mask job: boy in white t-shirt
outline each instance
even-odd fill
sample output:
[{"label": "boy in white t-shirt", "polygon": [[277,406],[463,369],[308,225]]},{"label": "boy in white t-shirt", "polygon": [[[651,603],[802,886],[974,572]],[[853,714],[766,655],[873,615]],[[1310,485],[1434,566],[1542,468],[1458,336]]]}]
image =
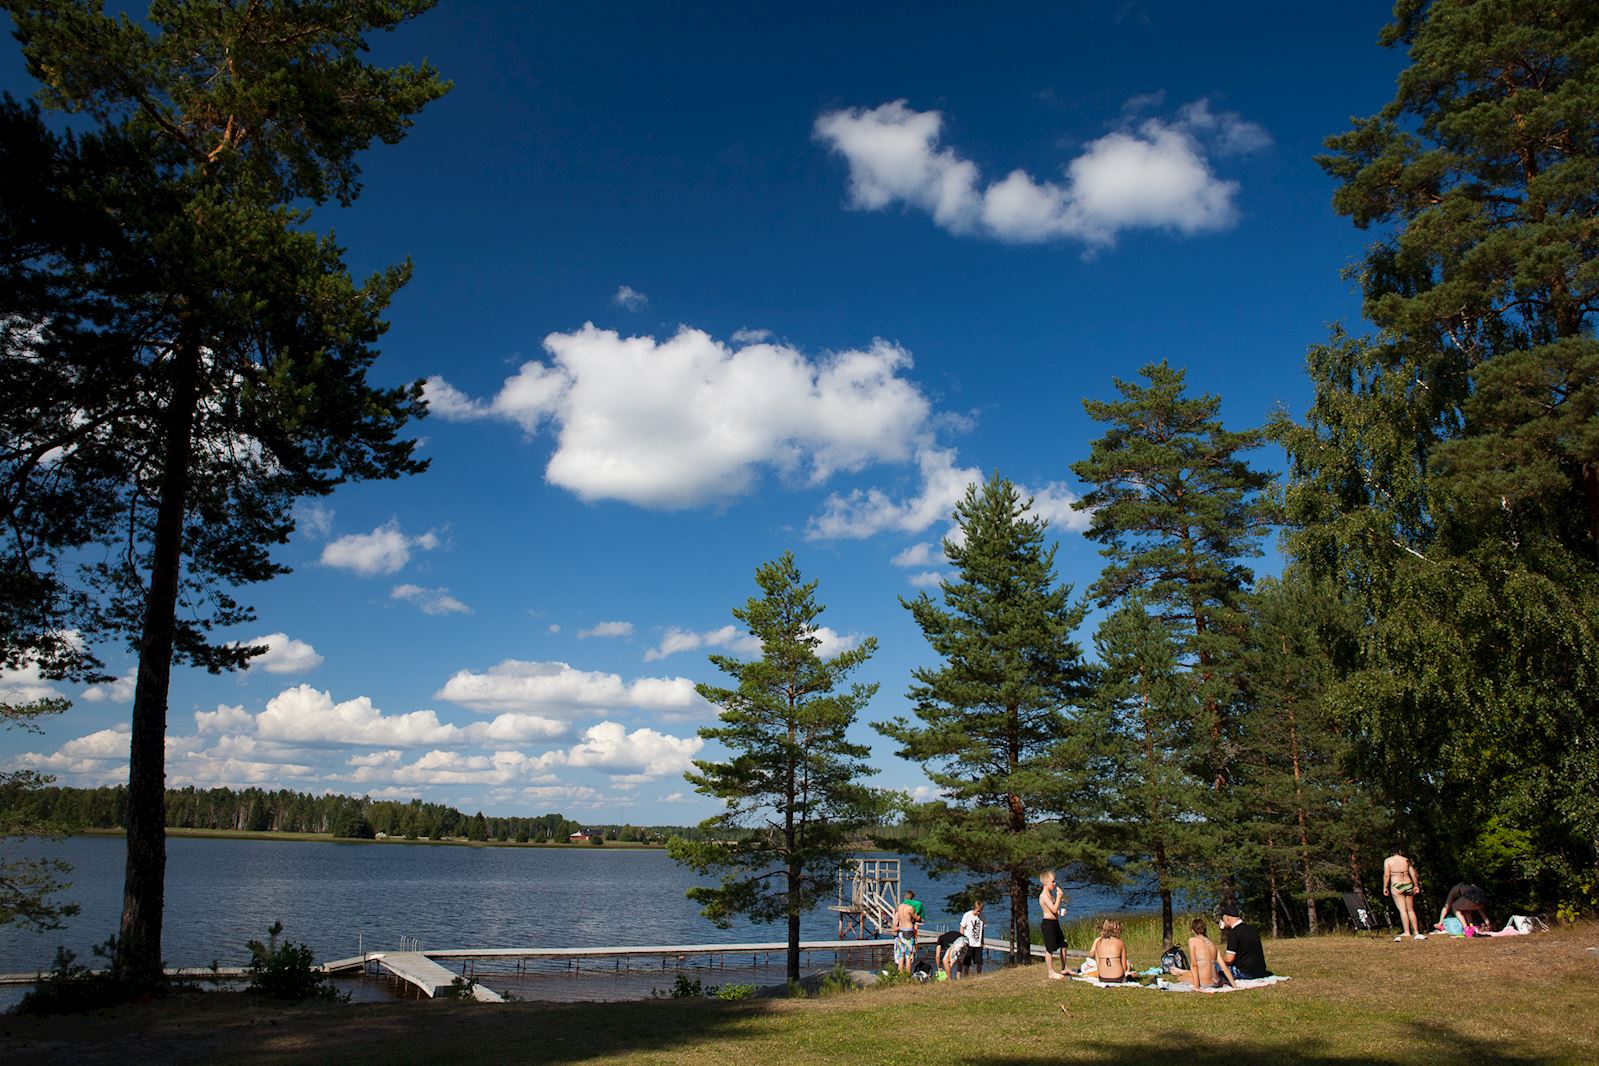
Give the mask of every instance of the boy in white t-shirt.
[{"label": "boy in white t-shirt", "polygon": [[962,970],[966,969],[972,960],[976,960],[979,973],[982,969],[983,923],[982,915],[984,904],[978,899],[961,918],[959,924],[960,933],[967,943],[967,949],[962,960]]}]

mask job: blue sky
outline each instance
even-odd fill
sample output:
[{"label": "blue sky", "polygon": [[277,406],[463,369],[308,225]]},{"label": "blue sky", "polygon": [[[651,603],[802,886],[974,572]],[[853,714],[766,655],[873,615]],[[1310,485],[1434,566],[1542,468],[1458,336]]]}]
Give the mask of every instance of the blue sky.
[{"label": "blue sky", "polygon": [[[1358,322],[1358,299],[1338,274],[1369,240],[1330,210],[1331,183],[1312,162],[1323,138],[1386,103],[1404,57],[1374,45],[1387,5],[1189,4],[1147,1],[1040,5],[662,5],[448,4],[374,45],[384,62],[431,58],[456,89],[422,115],[408,140],[364,155],[365,193],[352,208],[319,210],[359,273],[411,256],[416,276],[395,302],[375,381],[428,380],[434,414],[416,429],[431,471],[408,481],[348,486],[305,512],[282,557],[295,573],[246,593],[260,620],[232,636],[268,639],[272,652],[240,676],[173,675],[168,772],[172,784],[286,787],[436,800],[500,815],[560,811],[585,820],[686,824],[715,811],[680,779],[687,760],[717,755],[693,734],[715,716],[691,685],[722,680],[705,653],[741,648],[729,611],[754,592],[753,568],[789,548],[819,588],[830,647],[876,635],[880,650],[858,677],[882,684],[865,720],[905,714],[909,671],[930,657],[900,600],[935,580],[950,506],[970,477],[996,469],[1036,494],[1058,537],[1061,580],[1086,587],[1100,562],[1069,502],[1083,490],[1068,470],[1099,433],[1080,405],[1161,357],[1187,369],[1192,390],[1219,393],[1229,426],[1258,425],[1277,404],[1299,413],[1310,399],[1302,357],[1334,321]],[[77,702],[42,734],[0,736],[0,757],[79,785],[125,780],[130,684],[54,688]],[[864,726],[884,785],[925,791],[925,778]],[[0,49],[0,86],[31,92],[13,42]],[[26,671],[0,676],[0,692],[27,697],[50,688]],[[131,674],[132,656],[107,647],[110,668]]]}]

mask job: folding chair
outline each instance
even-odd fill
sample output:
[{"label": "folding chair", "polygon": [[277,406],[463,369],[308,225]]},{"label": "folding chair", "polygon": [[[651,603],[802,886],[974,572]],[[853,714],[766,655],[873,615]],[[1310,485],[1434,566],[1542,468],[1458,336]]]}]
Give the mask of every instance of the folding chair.
[{"label": "folding chair", "polygon": [[1383,930],[1393,927],[1385,908],[1377,911],[1372,910],[1361,893],[1351,891],[1343,894],[1343,901],[1352,923],[1357,930],[1366,931],[1375,931],[1379,929],[1379,919]]}]

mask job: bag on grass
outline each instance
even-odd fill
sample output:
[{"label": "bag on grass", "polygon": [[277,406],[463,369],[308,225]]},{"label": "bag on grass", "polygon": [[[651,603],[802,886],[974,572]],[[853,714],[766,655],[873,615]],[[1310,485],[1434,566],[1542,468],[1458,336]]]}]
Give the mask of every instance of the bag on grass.
[{"label": "bag on grass", "polygon": [[1185,970],[1189,968],[1189,961],[1183,949],[1174,945],[1163,953],[1160,959],[1161,968],[1168,972],[1174,972],[1178,970]]}]

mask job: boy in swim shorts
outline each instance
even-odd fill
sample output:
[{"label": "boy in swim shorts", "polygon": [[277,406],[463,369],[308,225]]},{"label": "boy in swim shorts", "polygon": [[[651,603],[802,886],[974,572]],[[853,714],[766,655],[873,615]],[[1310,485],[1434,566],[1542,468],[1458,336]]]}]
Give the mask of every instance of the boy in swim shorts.
[{"label": "boy in swim shorts", "polygon": [[[1059,920],[1063,917],[1064,895],[1057,883],[1054,871],[1046,871],[1039,876],[1042,884],[1039,900],[1042,914],[1041,929],[1043,944],[1046,953],[1047,979],[1063,979],[1067,976],[1066,943]],[[1055,962],[1058,956],[1060,967],[1056,971]]]}]

